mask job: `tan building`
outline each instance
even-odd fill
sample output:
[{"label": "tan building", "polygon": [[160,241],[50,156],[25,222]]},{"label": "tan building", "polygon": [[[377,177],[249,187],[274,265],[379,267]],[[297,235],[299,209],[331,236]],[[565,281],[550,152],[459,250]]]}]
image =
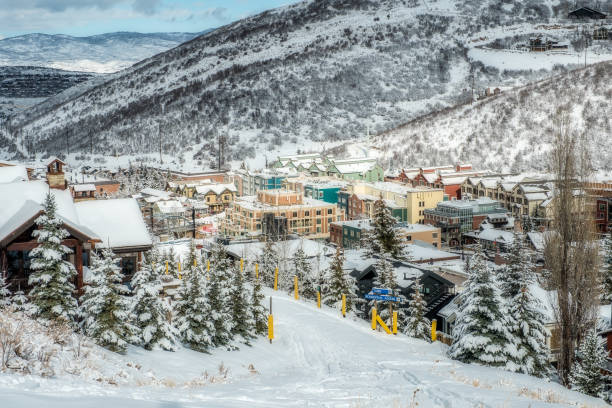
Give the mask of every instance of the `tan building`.
[{"label": "tan building", "polygon": [[[436,207],[438,203],[444,200],[444,190],[427,187],[414,187],[392,182],[377,182],[375,183],[357,183],[347,186],[347,191],[358,196],[364,196],[381,198],[386,201],[386,205],[392,209],[393,215],[401,221],[411,224],[424,224],[424,210]],[[373,218],[373,205],[365,208],[365,218]]]},{"label": "tan building", "polygon": [[467,197],[476,198],[488,197],[488,198],[499,201],[514,217],[523,217],[528,216],[533,217],[538,216],[538,211],[542,203],[546,201],[551,196],[545,180],[540,180],[518,176],[512,176],[504,177],[496,176],[494,177],[471,177],[464,181],[461,187],[461,193]]},{"label": "tan building", "polygon": [[230,206],[233,201],[235,200],[237,189],[235,185],[231,183],[227,184],[215,184],[201,185],[196,187],[196,192],[195,197],[198,199],[203,201],[209,208],[211,214],[216,214],[223,211]]},{"label": "tan building", "polygon": [[415,241],[421,241],[430,244],[437,248],[441,248],[441,229],[428,224],[408,224],[407,226],[399,228],[398,232],[401,237],[406,243],[411,244],[415,243]]},{"label": "tan building", "polygon": [[337,210],[337,205],[306,197],[302,193],[285,190],[267,190],[258,192],[256,196],[248,196],[237,198],[227,212],[225,220],[220,224],[220,231],[229,237],[254,237],[262,235],[273,235],[280,236],[291,233],[310,238],[328,238],[330,233],[330,223],[344,220],[344,214]]}]

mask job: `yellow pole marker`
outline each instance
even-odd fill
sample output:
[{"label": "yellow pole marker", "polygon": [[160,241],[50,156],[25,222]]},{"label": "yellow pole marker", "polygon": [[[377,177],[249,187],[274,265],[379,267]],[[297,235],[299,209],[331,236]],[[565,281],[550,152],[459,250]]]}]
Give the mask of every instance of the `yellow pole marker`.
[{"label": "yellow pole marker", "polygon": [[321,308],[321,294],[319,290],[317,293],[317,307],[320,308]]},{"label": "yellow pole marker", "polygon": [[169,270],[168,261],[166,261],[165,264],[165,274],[168,275]]},{"label": "yellow pole marker", "polygon": [[391,330],[388,327],[380,317],[378,314],[376,317],[376,323],[377,323],[384,329],[387,334],[391,334]]},{"label": "yellow pole marker", "polygon": [[277,291],[278,289],[278,267],[275,268],[274,286],[274,290]]},{"label": "yellow pole marker", "polygon": [[211,271],[210,270],[210,260],[207,260],[207,272]]},{"label": "yellow pole marker", "polygon": [[342,294],[342,313],[343,317],[346,317],[346,295],[344,294]]},{"label": "yellow pole marker", "polygon": [[297,275],[294,275],[294,296],[295,300],[297,300],[299,299],[298,286],[298,279]]},{"label": "yellow pole marker", "polygon": [[198,259],[194,258],[193,266],[196,267],[197,267],[197,260]]},{"label": "yellow pole marker", "polygon": [[178,262],[178,278],[181,279],[182,279],[181,272],[181,264],[182,263]]},{"label": "yellow pole marker", "polygon": [[259,272],[258,272],[259,270],[257,262],[255,265],[255,276],[257,280],[259,276]]},{"label": "yellow pole marker", "polygon": [[241,257],[240,262],[240,268],[241,272],[243,272],[244,266],[244,261]]},{"label": "yellow pole marker", "polygon": [[376,324],[377,312],[375,307],[373,307],[372,310],[372,319],[371,324],[372,330],[376,330],[377,325]]},{"label": "yellow pole marker", "polygon": [[274,333],[273,316],[271,313],[268,317],[268,338],[271,344],[274,337]]},{"label": "yellow pole marker", "polygon": [[399,312],[395,311],[393,313],[393,334],[395,335],[397,334],[398,320],[398,313]]},{"label": "yellow pole marker", "polygon": [[436,332],[437,326],[437,320],[435,319],[432,320],[431,332],[431,336],[432,342],[435,342],[437,339],[437,330]]}]

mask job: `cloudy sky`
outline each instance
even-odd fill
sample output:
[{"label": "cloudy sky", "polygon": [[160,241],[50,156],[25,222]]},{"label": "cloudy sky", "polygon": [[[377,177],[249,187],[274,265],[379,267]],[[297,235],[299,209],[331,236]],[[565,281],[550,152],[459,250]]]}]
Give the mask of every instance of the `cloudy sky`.
[{"label": "cloudy sky", "polygon": [[298,0],[0,0],[0,38],[32,33],[63,34],[82,36],[118,31],[157,32],[197,32],[209,28],[217,27],[246,16],[268,9],[296,2]]}]

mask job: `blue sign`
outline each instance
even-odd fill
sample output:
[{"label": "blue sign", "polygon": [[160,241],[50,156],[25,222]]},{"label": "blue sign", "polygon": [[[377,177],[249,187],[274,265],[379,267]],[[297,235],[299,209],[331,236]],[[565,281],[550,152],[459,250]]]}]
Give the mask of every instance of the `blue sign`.
[{"label": "blue sign", "polygon": [[382,295],[391,295],[392,293],[391,289],[373,288],[371,291],[372,293]]},{"label": "blue sign", "polygon": [[381,295],[370,293],[369,293],[365,295],[365,298],[370,300],[389,301],[398,302],[402,301],[400,297],[392,296]]}]

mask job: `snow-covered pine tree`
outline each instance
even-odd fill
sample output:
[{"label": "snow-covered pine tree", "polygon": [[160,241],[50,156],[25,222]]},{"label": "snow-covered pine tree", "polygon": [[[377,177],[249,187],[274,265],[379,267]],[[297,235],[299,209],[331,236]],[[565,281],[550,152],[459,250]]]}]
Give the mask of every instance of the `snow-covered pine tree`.
[{"label": "snow-covered pine tree", "polygon": [[132,280],[133,291],[134,295],[132,299],[132,310],[137,342],[147,350],[151,350],[160,348],[169,351],[176,351],[178,332],[174,326],[168,321],[170,314],[170,308],[167,302],[159,296],[162,289],[160,278],[162,265],[149,263],[146,256],[139,269],[134,276]]},{"label": "snow-covered pine tree", "polygon": [[262,291],[261,277],[257,278],[253,277],[252,293],[251,302],[251,309],[254,325],[254,331],[255,335],[264,335],[267,331],[267,318],[268,310],[262,305],[265,298]]},{"label": "snow-covered pine tree", "polygon": [[230,261],[223,246],[219,244],[215,244],[211,251],[211,264],[210,279],[208,283],[208,296],[211,309],[211,313],[210,318],[214,326],[213,343],[216,347],[228,346],[232,339],[232,331],[233,327],[231,301],[231,272],[232,266]]},{"label": "snow-covered pine tree", "polygon": [[202,352],[207,352],[213,345],[212,339],[214,335],[214,326],[210,317],[212,312],[209,300],[208,283],[205,273],[201,265],[193,266],[194,260],[196,256],[194,247],[192,245],[189,258],[189,268],[180,290],[180,300],[177,305],[177,309],[176,326],[180,334],[182,341],[194,350]]},{"label": "snow-covered pine tree", "polygon": [[[313,300],[317,298],[318,282],[313,274],[311,266],[307,259],[302,247],[301,245],[295,253],[293,261],[293,269],[294,275],[298,277],[299,288],[300,296],[307,299]],[[289,293],[293,293],[293,286],[292,284]]]},{"label": "snow-covered pine tree", "polygon": [[546,338],[548,331],[545,326],[545,316],[542,312],[543,306],[541,302],[531,292],[530,285],[533,283],[528,275],[521,279],[522,287],[521,291],[511,300],[509,307],[509,319],[510,329],[515,339],[517,345],[516,364],[516,371],[540,377],[545,377],[550,373],[549,356],[549,350],[546,342]]},{"label": "snow-covered pine tree", "polygon": [[125,353],[128,342],[133,336],[133,329],[130,323],[131,301],[125,296],[130,292],[122,283],[123,275],[118,264],[118,260],[111,251],[107,249],[99,256],[94,253],[91,254],[92,265],[91,270],[91,279],[82,296],[79,314],[82,319],[81,323],[84,333],[95,341],[99,345],[117,353]]},{"label": "snow-covered pine tree", "polygon": [[492,274],[479,244],[470,262],[470,274],[465,284],[465,289],[460,295],[460,304],[453,335],[453,342],[449,350],[450,357],[466,363],[475,363],[512,369],[516,354],[516,343],[508,327],[502,311],[504,306],[500,292],[492,278]]},{"label": "snow-covered pine tree", "polygon": [[605,367],[607,356],[601,341],[593,328],[584,338],[580,346],[578,354],[578,358],[575,363],[570,378],[572,388],[583,393],[596,397],[603,397],[603,393],[605,381],[605,376],[602,372],[602,367]]},{"label": "snow-covered pine tree", "polygon": [[346,294],[346,309],[347,313],[351,311],[356,304],[357,298],[357,288],[354,279],[343,269],[344,261],[344,254],[341,247],[337,247],[335,255],[330,265],[329,269],[325,271],[325,278],[322,287],[322,302],[331,307],[341,308],[342,294]]},{"label": "snow-covered pine tree", "polygon": [[32,233],[40,245],[30,252],[32,273],[29,278],[29,284],[32,288],[29,294],[32,303],[36,308],[35,316],[51,320],[61,319],[72,323],[77,313],[77,301],[73,294],[75,290],[73,280],[76,275],[76,270],[70,262],[63,260],[63,256],[71,252],[69,248],[61,244],[62,240],[70,235],[62,226],[62,221],[56,216],[57,206],[53,195],[48,192],[44,205],[44,213],[36,219],[36,224],[40,227]]},{"label": "snow-covered pine tree", "polygon": [[272,240],[266,238],[265,244],[262,255],[258,261],[259,265],[259,273],[262,278],[262,283],[269,287],[273,287],[274,283],[274,278],[275,270],[279,265],[280,262],[277,248]]},{"label": "snow-covered pine tree", "polygon": [[605,239],[605,243],[604,247],[605,253],[603,257],[602,268],[602,299],[607,301],[612,302],[612,231]]},{"label": "snow-covered pine tree", "polygon": [[515,233],[513,242],[508,253],[507,264],[502,267],[497,274],[498,281],[500,286],[501,293],[503,298],[510,300],[517,296],[521,292],[524,280],[532,282],[532,264],[526,256],[523,243],[523,235]]},{"label": "snow-covered pine tree", "polygon": [[11,297],[12,299],[11,293],[9,289],[9,285],[6,281],[3,274],[0,271],[0,309],[7,307],[11,304]]},{"label": "snow-covered pine tree", "polygon": [[234,267],[232,276],[230,297],[232,325],[232,335],[238,341],[249,345],[251,339],[254,337],[255,323],[252,311],[251,300],[251,291],[248,284],[245,279],[240,267]]},{"label": "snow-covered pine tree", "polygon": [[406,321],[404,332],[408,336],[428,341],[431,339],[431,322],[425,316],[426,303],[422,296],[422,286],[418,278],[413,285],[413,291],[409,303],[408,314]]},{"label": "snow-covered pine tree", "polygon": [[25,314],[30,316],[35,314],[37,308],[33,305],[31,303],[23,291],[19,290],[12,295],[11,301],[11,305],[15,311],[20,311],[25,313]]},{"label": "snow-covered pine tree", "polygon": [[404,258],[404,244],[398,233],[394,227],[398,221],[391,215],[391,211],[385,205],[384,201],[381,198],[374,202],[374,215],[371,223],[372,229],[366,232],[361,242],[366,251],[366,256],[371,257],[378,255],[388,254],[388,256],[394,259],[400,259]]},{"label": "snow-covered pine tree", "polygon": [[171,245],[170,247],[164,254],[162,261],[164,264],[164,275],[165,273],[165,262],[168,262],[168,274],[174,277],[174,278],[178,278],[178,258],[174,249]]}]

